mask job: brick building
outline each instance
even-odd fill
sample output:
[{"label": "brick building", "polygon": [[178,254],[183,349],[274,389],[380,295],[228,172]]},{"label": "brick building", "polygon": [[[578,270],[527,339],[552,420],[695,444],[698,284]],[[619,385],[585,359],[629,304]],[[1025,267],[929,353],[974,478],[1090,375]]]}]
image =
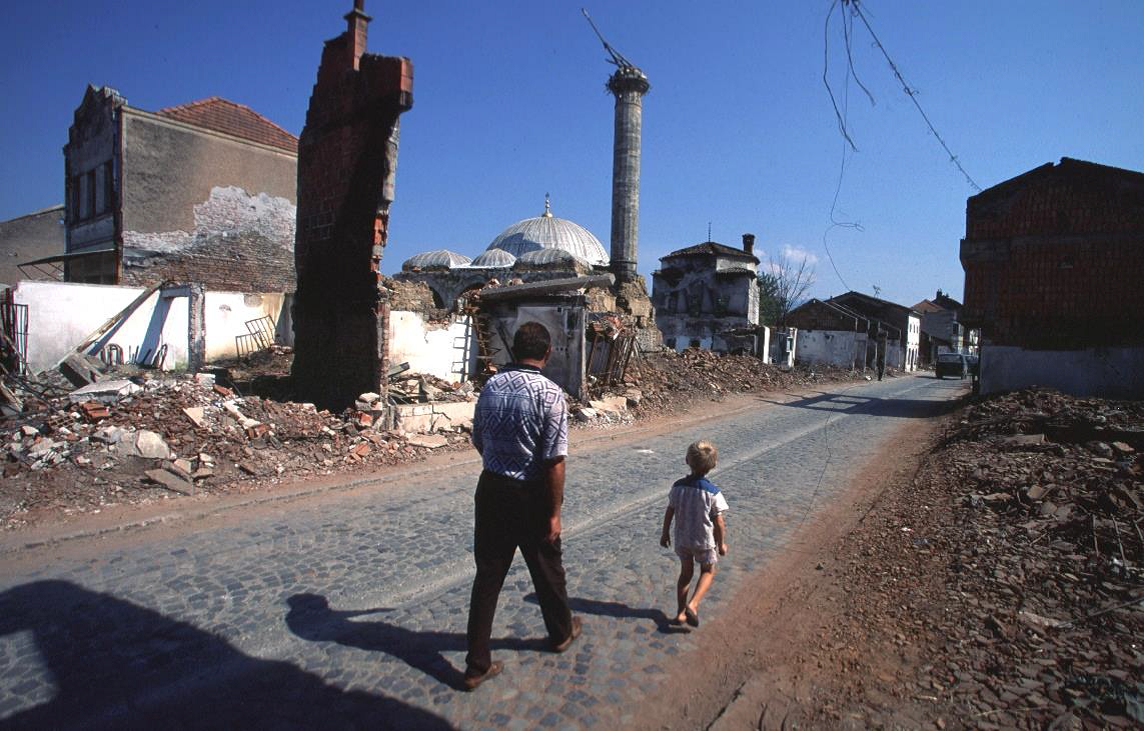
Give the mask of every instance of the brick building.
[{"label": "brick building", "polygon": [[965,273],[965,303],[960,317],[964,325],[981,329],[981,390],[986,393],[1035,385],[1051,386],[1076,395],[1144,397],[1144,179],[1143,173],[1063,157],[1058,164],[1048,163],[967,199],[965,238],[961,242],[960,257]]},{"label": "brick building", "polygon": [[341,410],[366,391],[385,395],[389,304],[379,268],[387,240],[390,205],[394,199],[400,115],[412,107],[413,67],[410,59],[365,53],[369,18],[363,10],[363,0],[355,0],[354,7],[345,17],[348,29],[324,46],[299,145],[297,232],[295,255],[297,282],[294,316],[295,354],[292,373],[297,394],[321,406]]},{"label": "brick building", "polygon": [[[885,363],[887,367],[909,372],[916,370],[919,364],[919,353],[921,329],[921,314],[909,307],[858,292],[852,291],[829,299],[829,303],[842,306],[869,319],[876,330],[880,326],[880,333],[885,336],[887,344]],[[872,337],[877,337],[877,333],[871,333]]]},{"label": "brick building", "polygon": [[143,284],[167,278],[199,282],[213,288],[251,292],[282,292],[294,289],[293,250],[296,193],[297,138],[247,107],[216,97],[152,113],[131,107],[115,89],[89,86],[75,115],[64,151],[66,176],[65,201],[66,253],[61,257],[67,281],[109,284]]}]

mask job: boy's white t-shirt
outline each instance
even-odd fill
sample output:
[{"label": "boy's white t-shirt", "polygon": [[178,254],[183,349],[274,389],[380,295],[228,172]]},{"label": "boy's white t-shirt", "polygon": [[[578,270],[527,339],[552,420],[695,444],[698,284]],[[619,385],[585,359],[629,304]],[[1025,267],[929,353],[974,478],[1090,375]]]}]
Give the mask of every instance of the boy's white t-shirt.
[{"label": "boy's white t-shirt", "polygon": [[729,509],[728,504],[718,488],[704,478],[690,476],[674,482],[669,497],[669,505],[674,511],[674,541],[677,548],[687,548],[707,550],[717,548],[713,531],[715,517]]}]

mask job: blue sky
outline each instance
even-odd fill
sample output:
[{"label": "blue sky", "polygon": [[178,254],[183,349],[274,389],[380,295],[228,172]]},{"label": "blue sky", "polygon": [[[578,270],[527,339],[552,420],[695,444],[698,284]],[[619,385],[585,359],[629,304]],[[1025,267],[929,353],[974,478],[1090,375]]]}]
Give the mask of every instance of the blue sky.
[{"label": "blue sky", "polygon": [[[609,42],[647,73],[653,87],[645,99],[639,252],[639,271],[650,274],[664,253],[708,238],[738,246],[742,232],[754,232],[763,252],[804,251],[817,258],[817,281],[810,294],[826,297],[852,288],[911,304],[941,288],[960,297],[964,278],[957,257],[969,185],[945,155],[858,21],[852,46],[855,71],[877,100],[873,107],[851,81],[847,118],[858,152],[848,155],[835,217],[862,228],[833,228],[826,234],[839,279],[823,247],[844,146],[822,81],[827,0],[752,1],[699,3],[658,0],[588,5]],[[554,214],[583,224],[608,246],[613,103],[603,88],[611,67],[578,9],[589,0],[390,3],[369,0],[371,52],[411,57],[415,67],[415,107],[404,116],[391,238],[382,266],[389,273],[417,251],[446,247],[473,257],[510,223],[542,213],[545,192],[551,193]],[[0,35],[8,60],[0,70],[7,111],[0,120],[1,220],[46,207],[63,200],[62,145],[87,83],[115,86],[135,107],[152,110],[217,95],[248,105],[295,134],[300,133],[323,41],[341,33],[351,0],[312,2],[82,2],[8,4]],[[1080,2],[1060,0],[944,3],[867,0],[862,9],[938,130],[977,183],[985,188],[1064,155],[1137,170],[1144,170],[1143,2]],[[836,9],[829,31],[831,80],[841,102],[845,88],[840,13]]]}]

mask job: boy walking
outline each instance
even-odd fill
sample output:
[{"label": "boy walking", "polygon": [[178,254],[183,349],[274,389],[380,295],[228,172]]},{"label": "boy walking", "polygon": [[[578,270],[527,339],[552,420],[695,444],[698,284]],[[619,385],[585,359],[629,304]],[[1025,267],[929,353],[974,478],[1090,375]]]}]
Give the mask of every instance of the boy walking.
[{"label": "boy walking", "polygon": [[[725,528],[722,514],[728,510],[727,502],[717,487],[704,478],[716,465],[717,449],[707,441],[699,441],[690,445],[685,459],[692,472],[672,486],[665,515],[660,543],[663,547],[671,546],[670,527],[675,519],[675,551],[682,561],[677,586],[677,614],[671,623],[678,625],[685,623],[693,627],[699,627],[698,605],[712,585],[718,555],[726,555]],[[690,602],[688,598],[695,562],[700,563],[700,575]]]}]

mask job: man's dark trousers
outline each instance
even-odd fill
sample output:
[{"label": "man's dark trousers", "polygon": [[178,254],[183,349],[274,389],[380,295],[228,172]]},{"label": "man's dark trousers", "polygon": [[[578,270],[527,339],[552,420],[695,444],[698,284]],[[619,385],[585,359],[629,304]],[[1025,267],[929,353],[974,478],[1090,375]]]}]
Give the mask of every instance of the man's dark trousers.
[{"label": "man's dark trousers", "polygon": [[474,550],[476,573],[471,596],[467,636],[468,640],[467,671],[469,675],[484,674],[491,665],[490,640],[492,626],[499,594],[518,547],[521,551],[531,575],[550,641],[558,643],[568,638],[572,631],[572,619],[567,597],[560,539],[551,544],[546,540],[551,512],[547,488],[541,481],[525,482],[502,476],[485,470],[479,479],[475,500]]}]

